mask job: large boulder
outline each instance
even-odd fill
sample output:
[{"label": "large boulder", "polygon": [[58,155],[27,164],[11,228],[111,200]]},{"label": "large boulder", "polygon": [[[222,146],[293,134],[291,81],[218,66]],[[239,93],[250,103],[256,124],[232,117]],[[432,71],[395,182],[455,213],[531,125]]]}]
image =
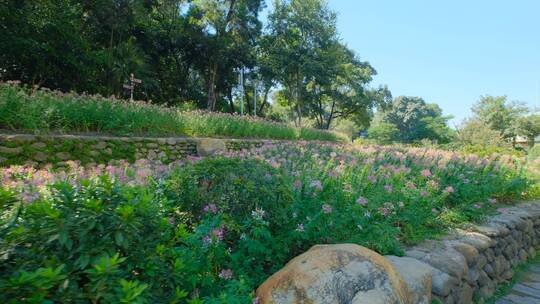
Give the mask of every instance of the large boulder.
[{"label": "large boulder", "polygon": [[387,259],[375,252],[355,244],[339,244],[337,245],[316,245],[305,253],[293,259],[282,269],[273,275],[257,289],[257,295],[261,304],[293,304],[298,303],[351,304],[398,304],[413,303],[410,291],[402,278]]}]

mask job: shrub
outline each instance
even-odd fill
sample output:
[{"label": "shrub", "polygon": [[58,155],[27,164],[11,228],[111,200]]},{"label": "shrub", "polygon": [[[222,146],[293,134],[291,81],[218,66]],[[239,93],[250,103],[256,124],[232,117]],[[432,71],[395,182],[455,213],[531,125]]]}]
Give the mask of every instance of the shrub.
[{"label": "shrub", "polygon": [[[360,146],[356,147],[298,142],[294,144],[267,144],[259,148],[227,153],[216,158],[192,159],[166,167],[145,162],[85,168],[70,163],[68,171],[35,170],[30,168],[13,167],[0,170],[0,202],[6,215],[0,218],[14,224],[2,225],[0,244],[3,260],[0,266],[0,301],[7,303],[33,302],[224,303],[251,303],[255,288],[290,259],[316,244],[351,242],[371,248],[382,254],[400,254],[404,245],[409,245],[445,232],[447,228],[482,219],[497,206],[497,201],[519,198],[528,186],[518,162],[510,156],[493,156],[489,159],[432,149],[398,147]],[[21,200],[25,202],[16,221],[12,222]]]}]

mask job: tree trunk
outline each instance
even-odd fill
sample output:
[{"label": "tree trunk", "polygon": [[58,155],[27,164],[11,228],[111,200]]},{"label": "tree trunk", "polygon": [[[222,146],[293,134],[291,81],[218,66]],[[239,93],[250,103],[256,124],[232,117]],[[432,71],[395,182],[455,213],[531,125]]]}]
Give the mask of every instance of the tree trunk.
[{"label": "tree trunk", "polygon": [[217,63],[214,63],[210,72],[210,76],[208,82],[208,95],[207,106],[207,110],[212,111],[216,110],[215,109],[216,101],[215,82],[216,84],[217,72],[218,67]]},{"label": "tree trunk", "polygon": [[265,106],[268,102],[268,96],[270,89],[271,88],[265,88],[264,97],[263,96],[263,101],[260,108],[257,112],[257,113],[261,113],[258,115],[262,116]]},{"label": "tree trunk", "polygon": [[332,120],[333,120],[334,116],[335,105],[335,101],[333,98],[332,102],[332,106],[331,109],[327,122],[326,126],[326,130],[328,130],[330,128]]}]

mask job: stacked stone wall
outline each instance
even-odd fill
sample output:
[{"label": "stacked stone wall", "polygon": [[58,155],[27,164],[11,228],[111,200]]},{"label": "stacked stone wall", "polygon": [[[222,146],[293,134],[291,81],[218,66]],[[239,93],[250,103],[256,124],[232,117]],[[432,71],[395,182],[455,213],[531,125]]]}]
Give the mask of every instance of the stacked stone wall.
[{"label": "stacked stone wall", "polygon": [[56,166],[63,166],[65,162],[71,160],[78,161],[83,164],[93,164],[106,163],[112,160],[126,160],[132,162],[138,159],[158,160],[164,163],[168,163],[182,159],[189,155],[206,155],[217,151],[230,150],[238,150],[260,146],[265,142],[261,140],[186,138],[171,137],[163,138],[139,137],[118,137],[71,135],[36,135],[20,134],[14,135],[0,134],[0,166],[32,164],[38,166],[49,164]]}]

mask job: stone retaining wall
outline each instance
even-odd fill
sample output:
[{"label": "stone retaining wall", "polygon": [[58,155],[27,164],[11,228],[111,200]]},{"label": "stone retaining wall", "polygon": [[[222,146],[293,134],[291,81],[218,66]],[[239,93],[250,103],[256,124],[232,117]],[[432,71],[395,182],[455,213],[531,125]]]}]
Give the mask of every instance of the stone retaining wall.
[{"label": "stone retaining wall", "polygon": [[77,160],[83,164],[100,163],[106,163],[112,160],[124,159],[132,162],[138,159],[160,160],[166,164],[183,158],[189,155],[204,155],[223,150],[237,150],[262,145],[264,140],[236,139],[179,138],[175,137],[162,138],[132,137],[88,136],[78,135],[36,135],[20,134],[14,135],[0,134],[0,166],[31,164],[39,166],[46,164],[61,166],[68,160]]},{"label": "stone retaining wall", "polygon": [[[406,250],[404,257],[388,256],[383,257],[372,251],[357,245],[327,245],[324,250],[328,253],[323,257],[316,253],[322,250],[317,246],[293,260],[259,287],[257,293],[261,303],[353,303],[357,304],[392,303],[441,303],[461,304],[480,303],[492,296],[498,284],[509,281],[513,275],[513,268],[530,257],[534,257],[539,246],[540,234],[540,202],[528,202],[511,207],[499,209],[500,214],[492,217],[484,224],[471,226],[468,230],[458,230],[441,240],[430,240]],[[334,261],[327,257],[338,256]],[[400,282],[406,283],[404,288]]]}]

